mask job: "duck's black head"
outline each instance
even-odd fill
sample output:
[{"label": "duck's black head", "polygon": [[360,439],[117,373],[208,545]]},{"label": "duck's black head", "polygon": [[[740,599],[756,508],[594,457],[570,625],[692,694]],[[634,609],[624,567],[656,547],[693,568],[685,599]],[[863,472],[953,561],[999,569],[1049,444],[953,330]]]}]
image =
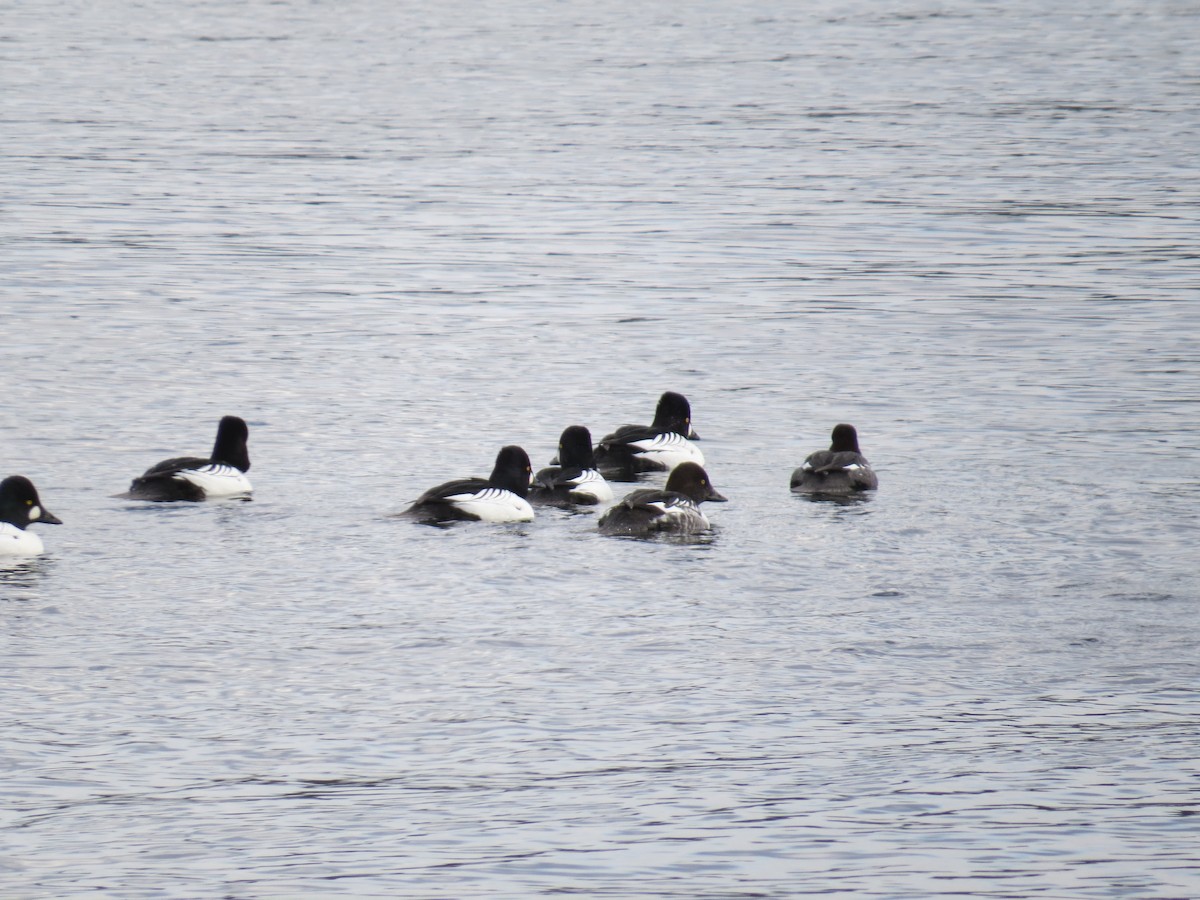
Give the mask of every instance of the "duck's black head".
[{"label": "duck's black head", "polygon": [[558,455],[559,465],[564,468],[590,469],[595,467],[594,451],[590,432],[586,427],[579,425],[573,425],[565,429],[561,434],[558,447]]},{"label": "duck's black head", "polygon": [[46,524],[62,524],[61,520],[42,505],[36,489],[30,480],[23,476],[16,475],[4,479],[0,484],[0,521],[9,523],[22,530],[35,522]]},{"label": "duck's black head", "polygon": [[532,469],[529,457],[521,447],[514,445],[502,447],[497,456],[494,468],[488,480],[492,485],[509,491],[521,497],[526,497],[529,489],[532,475]]},{"label": "duck's black head", "polygon": [[238,416],[225,416],[220,420],[211,460],[232,465],[245,473],[250,467],[247,445],[248,429],[246,422]]},{"label": "duck's black head", "polygon": [[665,488],[668,491],[683,494],[698,503],[706,501],[719,502],[726,502],[727,499],[713,488],[709,476],[703,467],[694,462],[683,462],[674,468],[669,475]]},{"label": "duck's black head", "polygon": [[681,394],[669,391],[662,394],[658,402],[652,427],[662,432],[670,431],[681,435],[686,438],[691,434],[691,413],[689,401]]},{"label": "duck's black head", "polygon": [[842,452],[847,451],[860,452],[857,433],[854,426],[845,423],[836,425],[832,431],[830,451],[835,452]]}]

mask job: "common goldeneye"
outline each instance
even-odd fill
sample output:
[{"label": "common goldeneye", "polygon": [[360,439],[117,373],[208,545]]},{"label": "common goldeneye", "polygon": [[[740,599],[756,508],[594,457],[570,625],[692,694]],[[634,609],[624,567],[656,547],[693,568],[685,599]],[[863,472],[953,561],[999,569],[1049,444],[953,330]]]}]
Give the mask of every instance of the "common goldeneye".
[{"label": "common goldeneye", "polygon": [[591,505],[612,501],[614,495],[610,485],[596,469],[590,432],[585,426],[573,425],[565,429],[560,436],[558,447],[557,465],[541,469],[537,473],[529,492],[529,500],[535,503],[566,506],[574,504]]},{"label": "common goldeneye", "polygon": [[860,451],[856,429],[850,424],[837,424],[832,431],[830,449],[817,451],[809,455],[801,466],[795,469],[791,476],[791,490],[799,493],[845,495],[877,488],[878,480],[869,463]]},{"label": "common goldeneye", "polygon": [[664,489],[643,489],[632,492],[602,515],[598,523],[600,533],[610,535],[645,535],[659,532],[694,533],[708,530],[711,524],[698,505],[704,501],[725,502],[726,498],[713,489],[709,478],[702,466],[693,462],[684,462],[671,471]]},{"label": "common goldeneye", "polygon": [[463,520],[498,523],[531,521],[534,517],[533,509],[525,498],[529,490],[532,469],[528,455],[520,446],[508,445],[499,450],[492,473],[487,479],[473,478],[461,479],[444,483],[425,492],[402,515],[427,523]]},{"label": "common goldeneye", "polygon": [[42,554],[44,547],[41,537],[27,529],[31,523],[62,524],[61,520],[44,507],[32,482],[24,476],[15,475],[5,478],[0,484],[0,556],[28,556]]},{"label": "common goldeneye", "polygon": [[158,463],[132,482],[128,492],[116,496],[122,499],[157,501],[197,501],[213,498],[227,498],[248,496],[254,490],[245,474],[251,466],[246,446],[248,429],[244,420],[235,416],[225,416],[220,421],[211,457],[207,459],[192,457],[173,458]]},{"label": "common goldeneye", "polygon": [[705,457],[687,436],[692,435],[690,403],[683,395],[668,390],[659,399],[653,423],[649,426],[625,425],[601,439],[596,448],[595,455],[597,468],[608,478],[621,481],[634,481],[638,472],[671,471],[684,461],[692,461],[703,467]]}]

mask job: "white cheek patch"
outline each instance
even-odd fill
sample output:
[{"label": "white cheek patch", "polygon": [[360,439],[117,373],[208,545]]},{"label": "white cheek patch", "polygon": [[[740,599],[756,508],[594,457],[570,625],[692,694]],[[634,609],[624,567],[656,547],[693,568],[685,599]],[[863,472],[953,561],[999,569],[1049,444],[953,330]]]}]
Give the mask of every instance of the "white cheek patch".
[{"label": "white cheek patch", "polygon": [[42,513],[40,506],[33,506],[30,510],[29,514],[29,518],[31,521],[35,521],[39,519]]}]

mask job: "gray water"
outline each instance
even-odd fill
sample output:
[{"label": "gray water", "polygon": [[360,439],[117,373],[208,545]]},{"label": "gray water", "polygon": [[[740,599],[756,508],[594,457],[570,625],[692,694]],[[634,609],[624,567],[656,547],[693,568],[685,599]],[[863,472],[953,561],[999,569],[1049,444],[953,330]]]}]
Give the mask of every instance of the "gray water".
[{"label": "gray water", "polygon": [[[68,2],[3,5],[0,107],[0,474],[28,474],[65,525],[40,528],[47,555],[0,571],[0,892],[5,897],[766,897],[1179,898],[1200,896],[1199,507],[1200,15],[1192,3],[476,3]],[[712,535],[681,542],[600,538],[592,512],[545,511],[531,525],[425,528],[391,517],[432,484],[488,470],[499,446],[518,442],[545,465],[564,426],[646,422],[664,389],[686,393],[716,488]],[[155,506],[111,499],[157,459],[207,451],[222,414],[250,421],[253,502]],[[856,423],[881,489],[862,503],[813,502],[789,494],[788,474],[841,421]]]}]

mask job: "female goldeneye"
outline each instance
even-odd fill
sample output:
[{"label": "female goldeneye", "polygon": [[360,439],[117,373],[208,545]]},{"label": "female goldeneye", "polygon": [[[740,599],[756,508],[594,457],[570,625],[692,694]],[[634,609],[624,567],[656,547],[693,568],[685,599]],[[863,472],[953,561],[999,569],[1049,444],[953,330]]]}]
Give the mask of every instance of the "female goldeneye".
[{"label": "female goldeneye", "polygon": [[62,524],[61,520],[44,507],[32,482],[26,477],[13,475],[0,482],[0,556],[28,556],[41,554],[45,548],[38,534],[26,530],[31,523]]},{"label": "female goldeneye", "polygon": [[211,457],[207,459],[192,457],[173,458],[158,463],[132,482],[129,491],[116,496],[123,499],[158,501],[198,501],[211,498],[227,498],[248,496],[254,490],[245,474],[251,467],[247,448],[248,429],[244,420],[235,416],[225,416],[220,421]]},{"label": "female goldeneye", "polygon": [[817,451],[809,455],[801,466],[795,469],[791,476],[791,491],[804,493],[845,495],[877,488],[878,480],[869,463],[860,451],[856,429],[850,424],[838,424],[832,431],[830,449]]},{"label": "female goldeneye", "polygon": [[533,509],[525,498],[529,490],[532,471],[529,457],[521,447],[510,445],[502,448],[497,455],[494,468],[488,479],[470,478],[447,482],[425,492],[402,515],[430,523],[464,520],[498,523],[531,521],[534,517]]},{"label": "female goldeneye", "polygon": [[688,438],[692,433],[690,404],[683,395],[669,391],[663,394],[658,403],[653,423],[649,426],[624,425],[600,440],[595,453],[597,468],[608,478],[621,481],[634,481],[638,472],[657,471],[670,471],[683,462],[690,461],[703,466],[704,458],[701,452]]},{"label": "female goldeneye", "polygon": [[726,498],[713,489],[706,471],[696,462],[683,462],[672,471],[663,490],[643,489],[632,492],[602,515],[598,523],[600,533],[610,535],[644,535],[659,532],[694,533],[710,529],[709,521],[699,507],[702,501],[725,502]]},{"label": "female goldeneye", "polygon": [[573,425],[565,429],[560,436],[557,460],[559,464],[539,470],[529,491],[529,499],[535,503],[567,506],[573,504],[592,505],[613,500],[614,495],[611,487],[595,467],[593,447],[589,430],[585,426]]}]

